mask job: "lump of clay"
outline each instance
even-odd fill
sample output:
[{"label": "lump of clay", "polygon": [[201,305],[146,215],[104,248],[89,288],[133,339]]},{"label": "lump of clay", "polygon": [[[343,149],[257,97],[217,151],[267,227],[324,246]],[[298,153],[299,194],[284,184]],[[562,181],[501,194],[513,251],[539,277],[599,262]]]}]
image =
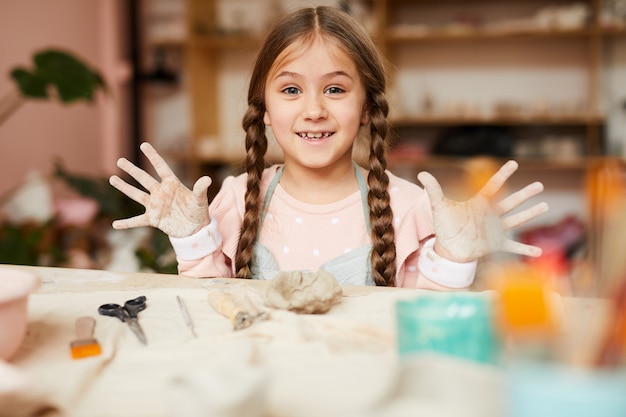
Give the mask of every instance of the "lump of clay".
[{"label": "lump of clay", "polygon": [[298,313],[324,313],[330,310],[334,303],[339,302],[342,296],[342,290],[336,278],[328,272],[324,271],[320,271],[316,273],[304,271],[292,271],[288,272],[279,272],[269,283],[266,293],[266,304],[270,307],[292,311]]}]

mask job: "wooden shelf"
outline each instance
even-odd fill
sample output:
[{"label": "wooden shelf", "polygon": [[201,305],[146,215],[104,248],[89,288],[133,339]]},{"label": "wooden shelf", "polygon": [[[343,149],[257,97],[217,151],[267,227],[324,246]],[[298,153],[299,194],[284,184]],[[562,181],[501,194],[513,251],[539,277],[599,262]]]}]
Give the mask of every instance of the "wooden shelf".
[{"label": "wooden shelf", "polygon": [[405,26],[401,27],[391,27],[379,37],[387,42],[395,44],[406,43],[414,43],[436,41],[450,41],[454,42],[463,41],[495,40],[530,39],[563,38],[618,37],[626,35],[626,27],[603,27],[593,26],[569,29],[561,28],[539,29],[535,28],[521,29],[506,29],[463,27],[453,28],[419,27]]},{"label": "wooden shelf", "polygon": [[[459,170],[464,169],[465,163],[474,158],[488,158],[496,162],[501,165],[508,160],[512,159],[518,162],[520,171],[542,171],[559,172],[563,171],[584,172],[602,158],[553,159],[525,158],[505,158],[488,156],[452,157],[436,155],[425,155],[418,158],[404,158],[391,152],[387,159],[388,165],[393,169],[411,168],[423,170],[434,169]],[[626,161],[622,158],[616,159],[626,167]],[[609,159],[616,160],[614,157]]]},{"label": "wooden shelf", "polygon": [[234,34],[230,35],[226,34],[216,34],[212,35],[195,35],[191,37],[190,45],[208,49],[221,50],[225,50],[234,48],[239,49],[252,49],[256,48],[260,45],[261,41],[259,37],[247,34]]},{"label": "wooden shelf", "polygon": [[600,27],[596,29],[596,31],[599,35],[609,37],[617,36],[617,37],[626,35],[626,25],[618,27]]},{"label": "wooden shelf", "polygon": [[160,153],[169,161],[176,163],[191,163],[212,164],[217,165],[226,164],[241,163],[245,155],[243,151],[239,154],[200,155],[182,151],[164,151]]},{"label": "wooden shelf", "polygon": [[391,28],[385,38],[388,42],[395,43],[438,41],[452,41],[456,42],[461,41],[498,40],[505,41],[515,39],[533,39],[556,38],[584,38],[599,34],[598,31],[590,28],[578,29],[559,29],[539,30],[535,29],[521,30],[496,30],[475,28],[457,29],[427,29],[425,30],[417,28],[412,30],[411,28],[401,29]]},{"label": "wooden shelf", "polygon": [[181,38],[157,38],[153,39],[145,40],[148,47],[156,48],[160,47],[165,48],[184,48],[187,44],[187,39]]},{"label": "wooden shelf", "polygon": [[604,121],[604,117],[599,115],[558,115],[554,115],[512,116],[499,116],[487,117],[477,116],[473,117],[451,116],[419,116],[421,115],[396,117],[390,120],[391,126],[400,127],[423,126],[476,125],[551,125],[574,126],[601,125]]}]

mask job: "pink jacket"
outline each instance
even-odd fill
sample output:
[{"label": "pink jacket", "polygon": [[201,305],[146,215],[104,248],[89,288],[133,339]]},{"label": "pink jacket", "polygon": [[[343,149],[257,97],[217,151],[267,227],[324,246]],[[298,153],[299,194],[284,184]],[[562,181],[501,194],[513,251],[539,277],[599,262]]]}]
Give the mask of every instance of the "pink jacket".
[{"label": "pink jacket", "polygon": [[[321,205],[303,203],[290,196],[278,185],[272,197],[258,240],[270,250],[281,270],[298,270],[305,269],[316,271],[321,264],[352,249],[360,247],[370,242],[370,236],[367,232],[361,196],[359,191],[337,202]],[[197,247],[194,243],[195,235],[186,239],[185,245],[178,244],[177,239],[171,239],[178,258],[180,274],[195,277],[235,277],[234,262],[244,211],[244,198],[247,174],[243,174],[236,177],[226,177],[221,189],[210,205],[209,211],[219,236],[212,236],[212,242],[216,242],[215,249],[207,249],[207,253],[198,254]],[[397,287],[446,289],[419,274],[417,265],[421,242],[434,235],[432,216],[429,200],[425,191],[415,184],[388,173],[390,181],[389,188],[394,219],[397,264],[396,283]],[[275,165],[264,170],[260,194],[264,197],[269,184],[279,166]],[[196,247],[195,255],[189,256],[184,247]]]}]

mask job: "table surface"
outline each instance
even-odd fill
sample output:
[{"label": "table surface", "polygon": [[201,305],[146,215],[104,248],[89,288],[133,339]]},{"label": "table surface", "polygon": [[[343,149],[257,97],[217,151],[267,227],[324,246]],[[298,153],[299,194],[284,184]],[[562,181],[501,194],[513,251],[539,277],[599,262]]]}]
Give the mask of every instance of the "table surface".
[{"label": "table surface", "polygon": [[[258,300],[267,284],[263,281],[219,278],[199,279],[170,275],[56,268],[13,266],[35,272],[42,280],[40,288],[30,296],[28,334],[12,363],[29,378],[29,384],[14,403],[0,401],[0,417],[24,415],[118,417],[223,416],[266,417],[351,416],[358,417],[407,415],[407,411],[442,416],[499,416],[502,410],[503,375],[500,369],[454,358],[422,357],[409,374],[397,355],[395,337],[395,305],[398,300],[412,299],[431,291],[372,287],[342,287],[343,299],[324,315],[300,315],[287,311],[271,310],[269,319],[235,332],[229,320],[217,313],[208,302],[208,293],[226,289],[245,293]],[[115,318],[97,315],[97,306],[113,302],[120,304],[139,295],[146,295],[148,307],[138,315],[149,343],[142,346],[125,324]],[[71,359],[70,343],[76,339],[74,321],[83,315],[96,318],[95,337],[103,350],[101,355],[80,359]],[[193,320],[197,337],[186,327],[175,296],[183,297]],[[585,309],[595,308],[586,302],[578,305]],[[48,413],[42,413],[40,406],[47,407]]]},{"label": "table surface", "polygon": [[[206,415],[207,410],[228,409],[229,404],[207,404],[203,398],[219,395],[223,402],[256,403],[252,416],[331,415],[332,410],[346,410],[367,409],[375,399],[384,395],[392,376],[396,360],[395,351],[394,306],[397,299],[414,296],[420,291],[391,288],[363,287],[343,287],[343,300],[324,315],[299,315],[285,311],[273,311],[269,320],[235,332],[229,320],[215,312],[207,301],[208,292],[229,288],[261,294],[267,282],[224,278],[198,279],[181,276],[144,273],[118,273],[105,271],[21,266],[10,266],[35,272],[42,281],[40,288],[29,297],[29,331],[18,353],[11,361],[30,378],[29,397],[38,398],[52,405],[50,416],[145,416]],[[120,304],[139,295],[148,296],[148,307],[138,315],[148,339],[148,346],[141,345],[127,326],[115,318],[97,315],[97,306],[112,302]],[[74,324],[76,319],[86,315],[96,318],[95,337],[103,350],[101,355],[77,360],[70,357],[70,343],[75,339]],[[197,337],[186,327],[175,296],[183,297],[193,320]],[[340,391],[327,380],[333,374],[344,381]],[[195,414],[191,410],[195,408],[204,412]]]}]

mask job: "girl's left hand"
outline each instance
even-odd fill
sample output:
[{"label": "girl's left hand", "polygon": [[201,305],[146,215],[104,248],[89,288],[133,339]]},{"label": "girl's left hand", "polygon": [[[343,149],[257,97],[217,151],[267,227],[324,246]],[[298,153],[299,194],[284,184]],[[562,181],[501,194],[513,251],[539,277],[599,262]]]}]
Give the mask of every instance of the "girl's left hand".
[{"label": "girl's left hand", "polygon": [[508,213],[532,197],[543,191],[543,183],[535,182],[497,202],[492,201],[508,179],[518,168],[516,161],[508,161],[496,172],[474,197],[467,201],[461,202],[454,201],[445,197],[437,180],[428,172],[421,172],[418,177],[429,196],[433,213],[436,238],[435,251],[452,261],[459,262],[469,262],[493,252],[500,251],[535,257],[540,256],[542,252],[539,247],[524,244],[507,238],[506,232],[519,226],[547,211],[548,203],[542,202],[520,212],[504,217]]}]

